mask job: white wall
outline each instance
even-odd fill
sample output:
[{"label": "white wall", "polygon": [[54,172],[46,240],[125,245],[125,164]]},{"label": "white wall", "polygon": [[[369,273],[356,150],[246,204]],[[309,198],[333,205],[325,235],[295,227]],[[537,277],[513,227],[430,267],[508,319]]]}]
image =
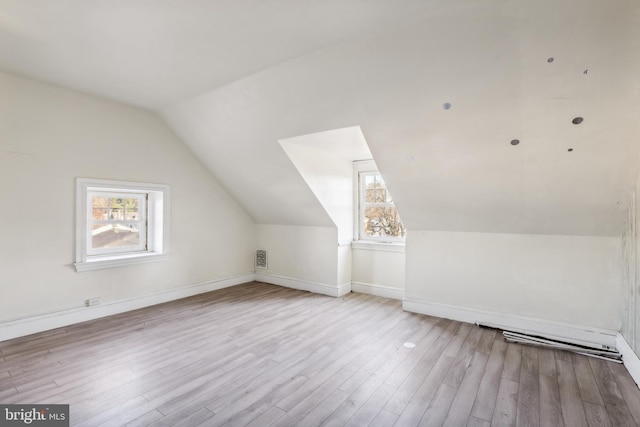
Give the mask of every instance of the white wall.
[{"label": "white wall", "polygon": [[337,254],[338,258],[337,265],[338,274],[337,281],[338,285],[343,285],[350,284],[352,280],[352,251],[350,243],[340,243],[338,247]]},{"label": "white wall", "polygon": [[[80,306],[87,297],[102,297],[103,302],[124,299],[203,282],[253,272],[254,222],[155,114],[0,72],[0,321],[18,318]],[[74,256],[74,181],[76,177],[99,178],[170,184],[171,188],[171,246],[169,261],[89,272],[77,273],[71,266]]]},{"label": "white wall", "polygon": [[622,272],[621,279],[622,284],[621,307],[622,311],[621,316],[622,321],[621,334],[636,355],[640,356],[640,298],[638,294],[640,290],[640,234],[637,229],[640,225],[640,214],[638,204],[640,200],[640,179],[636,184],[633,192],[629,195],[628,204],[628,217],[622,233],[621,251],[622,265]]},{"label": "white wall", "polygon": [[378,247],[369,249],[356,247],[352,249],[352,289],[355,291],[378,294],[379,295],[401,299],[405,291],[405,262],[406,256],[404,251],[381,249],[378,244]]},{"label": "white wall", "polygon": [[338,236],[341,243],[350,242],[354,237],[354,177],[353,162],[357,160],[368,159],[372,157],[360,128],[356,126],[284,139],[279,142],[281,146],[322,205],[333,222],[338,228]]},{"label": "white wall", "polygon": [[333,227],[288,226],[282,225],[257,224],[257,248],[266,250],[268,258],[268,269],[264,270],[258,269],[257,273],[278,276],[337,287],[338,283],[338,249],[337,228]]},{"label": "white wall", "polygon": [[353,160],[370,159],[371,155],[361,130],[358,126],[310,134],[281,140],[280,145],[290,159],[337,228],[337,242],[329,240],[327,250],[332,249],[338,242],[337,257],[337,285],[350,288],[352,267],[351,246],[350,244],[354,237],[354,205]]},{"label": "white wall", "polygon": [[571,236],[452,232],[410,231],[407,240],[407,274],[406,297],[413,300],[536,318],[540,320],[587,326],[615,331],[620,328],[619,250],[619,239],[612,237]]},{"label": "white wall", "polygon": [[350,159],[341,159],[333,153],[320,147],[298,144],[281,142],[282,147],[291,159],[309,187],[318,199],[335,225],[338,229],[338,239],[342,242],[347,242],[353,239],[353,167]]}]

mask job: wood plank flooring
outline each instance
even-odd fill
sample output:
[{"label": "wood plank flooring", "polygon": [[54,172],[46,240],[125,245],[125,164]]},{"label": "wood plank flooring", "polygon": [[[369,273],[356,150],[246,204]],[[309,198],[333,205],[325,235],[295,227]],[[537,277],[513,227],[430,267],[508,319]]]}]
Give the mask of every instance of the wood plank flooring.
[{"label": "wood plank flooring", "polygon": [[254,282],[148,308],[0,343],[0,403],[70,403],[72,426],[318,426],[640,426],[640,391],[623,366],[570,353],[506,343],[498,332],[458,322],[403,312],[399,301],[352,293],[340,299]]}]

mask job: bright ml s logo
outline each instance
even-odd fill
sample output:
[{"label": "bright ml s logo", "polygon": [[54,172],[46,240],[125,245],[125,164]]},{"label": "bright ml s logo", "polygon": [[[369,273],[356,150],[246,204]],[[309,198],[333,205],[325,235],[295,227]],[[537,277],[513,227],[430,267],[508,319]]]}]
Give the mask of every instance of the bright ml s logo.
[{"label": "bright ml s logo", "polygon": [[69,405],[63,405],[59,404],[51,405],[42,405],[38,404],[32,405],[24,405],[14,404],[6,405],[0,404],[0,427],[11,426],[30,426],[53,427],[69,427]]},{"label": "bright ml s logo", "polygon": [[5,408],[5,421],[21,421],[25,424],[30,424],[34,421],[46,421],[47,419],[45,410],[37,411],[34,407],[26,411],[23,408],[19,411],[11,411],[7,408]]}]

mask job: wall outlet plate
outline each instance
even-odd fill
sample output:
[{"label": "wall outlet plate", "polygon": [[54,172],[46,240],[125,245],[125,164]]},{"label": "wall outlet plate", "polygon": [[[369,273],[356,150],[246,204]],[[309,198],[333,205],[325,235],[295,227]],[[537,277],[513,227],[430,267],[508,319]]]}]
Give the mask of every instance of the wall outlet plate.
[{"label": "wall outlet plate", "polygon": [[85,306],[89,307],[90,306],[94,306],[99,304],[100,302],[100,297],[93,297],[95,298],[90,298],[85,300]]}]

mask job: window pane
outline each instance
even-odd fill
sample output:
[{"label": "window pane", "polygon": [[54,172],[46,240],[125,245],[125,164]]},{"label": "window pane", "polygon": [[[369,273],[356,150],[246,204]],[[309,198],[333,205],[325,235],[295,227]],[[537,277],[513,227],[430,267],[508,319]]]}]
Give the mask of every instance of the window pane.
[{"label": "window pane", "polygon": [[106,220],[108,219],[107,210],[106,208],[97,208],[93,208],[92,218],[94,221],[97,220]]},{"label": "window pane", "polygon": [[398,213],[395,207],[366,207],[364,214],[364,232],[366,236],[377,237],[405,237],[406,231],[402,223]]},{"label": "window pane", "polygon": [[125,201],[125,220],[139,220],[139,198],[127,198]]},{"label": "window pane", "polygon": [[125,215],[125,219],[128,220],[138,220],[139,218],[139,212],[136,210],[128,210],[128,208]]},{"label": "window pane", "polygon": [[379,202],[380,197],[378,187],[379,189],[379,181],[377,175],[365,175],[364,179],[365,199],[365,203],[375,203]]},{"label": "window pane", "polygon": [[369,204],[370,203],[374,203],[376,199],[376,190],[367,188],[365,191],[365,203]]},{"label": "window pane", "polygon": [[375,189],[379,188],[384,187],[384,182],[381,176],[379,175],[366,175],[365,178],[365,187],[367,188],[371,188]]},{"label": "window pane", "polygon": [[392,199],[387,189],[383,179],[380,175],[365,175],[364,180],[365,202],[368,203],[393,203]]},{"label": "window pane", "polygon": [[110,198],[109,200],[110,206],[111,208],[118,209],[123,209],[124,207],[124,199],[120,198]]},{"label": "window pane", "polygon": [[100,225],[94,224],[92,228],[92,248],[95,249],[115,247],[138,246],[141,242],[141,238],[139,226],[134,224],[114,224]]},{"label": "window pane", "polygon": [[127,211],[132,210],[138,210],[138,199],[136,198],[129,198],[125,200],[125,206],[127,210]]},{"label": "window pane", "polygon": [[108,199],[105,197],[93,197],[92,202],[92,207],[95,208],[107,208]]},{"label": "window pane", "polygon": [[124,218],[124,209],[110,209],[109,218],[111,220],[123,220]]},{"label": "window pane", "polygon": [[376,184],[376,176],[378,175],[364,175],[364,184],[365,188],[375,188]]}]

